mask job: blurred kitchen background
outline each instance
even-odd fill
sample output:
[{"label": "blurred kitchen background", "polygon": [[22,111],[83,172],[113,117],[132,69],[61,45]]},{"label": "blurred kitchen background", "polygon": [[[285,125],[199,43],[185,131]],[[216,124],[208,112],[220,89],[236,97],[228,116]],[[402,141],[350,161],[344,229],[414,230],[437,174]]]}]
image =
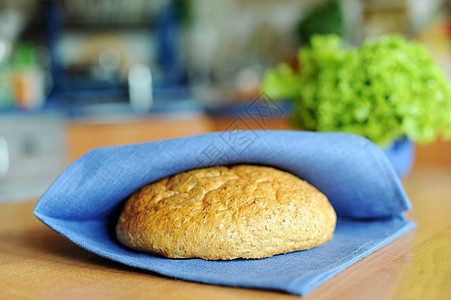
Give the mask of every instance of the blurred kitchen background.
[{"label": "blurred kitchen background", "polygon": [[[277,116],[271,115],[264,121],[246,119],[246,109],[259,98],[259,88],[264,70],[282,61],[295,61],[298,48],[313,34],[332,31],[343,36],[349,44],[357,45],[366,37],[396,32],[424,43],[435,59],[451,74],[451,1],[435,0],[345,0],[341,1],[249,0],[180,0],[176,1],[154,0],[47,0],[0,0],[0,203],[38,198],[66,166],[91,148],[108,145],[141,142],[227,129],[239,116],[247,128],[274,129],[288,128],[286,117],[290,109],[289,103],[279,102]],[[418,163],[451,166],[451,156],[431,155],[444,147],[451,151],[450,143],[441,142],[417,150]]]}]

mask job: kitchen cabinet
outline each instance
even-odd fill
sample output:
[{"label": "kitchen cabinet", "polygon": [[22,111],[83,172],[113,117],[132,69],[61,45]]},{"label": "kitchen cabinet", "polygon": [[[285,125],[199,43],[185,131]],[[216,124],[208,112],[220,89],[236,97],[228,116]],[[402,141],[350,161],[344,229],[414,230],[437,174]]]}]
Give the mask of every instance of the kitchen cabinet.
[{"label": "kitchen cabinet", "polygon": [[130,119],[116,119],[112,120],[104,119],[87,119],[70,121],[67,126],[68,156],[68,161],[71,162],[90,150],[98,147],[137,143],[194,135],[200,134],[212,131],[212,121],[208,118],[202,115],[188,116],[172,116],[156,115],[149,117],[137,117]]},{"label": "kitchen cabinet", "polygon": [[445,168],[451,168],[451,140],[447,141],[440,140],[428,145],[417,145],[416,154],[416,159],[415,163],[419,165],[426,166],[435,166]]},{"label": "kitchen cabinet", "polygon": [[24,114],[2,115],[0,119],[0,203],[15,202],[40,197],[63,170],[73,161],[91,149],[99,147],[146,142],[171,138],[200,134],[212,131],[212,120],[200,114],[136,116],[82,118],[76,119],[69,119],[61,115],[38,114]]},{"label": "kitchen cabinet", "polygon": [[[86,120],[72,121],[67,125],[67,153],[68,161],[72,161],[79,157],[89,150],[97,147],[144,142],[200,134],[214,131],[233,130],[284,130],[289,129],[287,117],[268,119],[255,119],[240,117],[212,117],[199,115],[194,117],[184,118],[158,116],[136,119],[113,121]],[[428,145],[416,145],[416,153],[415,164],[424,167],[431,166],[447,168],[451,168],[451,141],[438,141]]]},{"label": "kitchen cabinet", "polygon": [[0,203],[35,197],[43,193],[63,170],[66,164],[65,131],[65,122],[62,116],[55,114],[51,114],[15,115],[2,115],[0,118],[0,137],[2,146],[0,150],[0,194]]}]

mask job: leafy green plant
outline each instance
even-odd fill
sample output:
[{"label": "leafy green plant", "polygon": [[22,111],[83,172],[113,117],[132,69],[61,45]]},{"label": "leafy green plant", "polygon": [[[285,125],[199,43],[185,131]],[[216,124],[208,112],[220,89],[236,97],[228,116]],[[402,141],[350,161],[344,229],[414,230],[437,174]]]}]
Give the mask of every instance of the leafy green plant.
[{"label": "leafy green plant", "polygon": [[335,0],[323,2],[311,8],[300,21],[297,27],[297,33],[301,42],[306,44],[310,42],[312,36],[319,34],[323,35],[328,34],[335,34],[341,36],[345,36],[346,32],[345,20],[341,3],[341,1]]},{"label": "leafy green plant", "polygon": [[292,99],[294,106],[292,117],[292,125],[296,128],[318,131],[341,131],[353,133],[366,137],[380,145],[385,145],[399,138],[406,137],[421,143],[432,142],[440,134],[447,138],[451,137],[451,86],[445,73],[432,59],[420,43],[410,42],[399,36],[389,35],[373,40],[367,40],[358,48],[345,47],[337,35],[313,36],[310,47],[300,48],[298,55],[299,71],[293,69],[284,63],[266,71],[262,88],[264,93],[274,99]]}]

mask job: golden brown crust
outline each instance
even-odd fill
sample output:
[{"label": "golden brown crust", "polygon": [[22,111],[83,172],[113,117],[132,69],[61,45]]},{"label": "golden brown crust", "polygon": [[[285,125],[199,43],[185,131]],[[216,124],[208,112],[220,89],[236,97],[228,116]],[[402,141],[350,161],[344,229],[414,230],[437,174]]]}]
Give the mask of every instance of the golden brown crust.
[{"label": "golden brown crust", "polygon": [[226,260],[238,258],[264,258],[279,254],[308,249],[321,245],[332,238],[336,222],[336,214],[326,197],[313,186],[291,174],[270,167],[247,165],[238,165],[231,167],[222,166],[192,170],[169,177],[143,187],[132,195],[127,201],[117,223],[116,233],[120,243],[135,249],[157,253],[172,258],[201,258],[209,260]]}]

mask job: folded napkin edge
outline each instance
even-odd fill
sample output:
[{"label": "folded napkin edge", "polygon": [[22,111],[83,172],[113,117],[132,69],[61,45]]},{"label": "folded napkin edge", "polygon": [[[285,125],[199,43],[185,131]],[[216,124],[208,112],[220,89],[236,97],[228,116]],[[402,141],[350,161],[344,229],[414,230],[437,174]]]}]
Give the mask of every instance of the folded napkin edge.
[{"label": "folded napkin edge", "polygon": [[[370,255],[376,251],[386,246],[403,235],[417,227],[417,223],[411,220],[406,220],[405,225],[398,230],[387,238],[382,240],[378,243],[374,244],[363,252],[349,260],[344,259],[345,263],[340,263],[326,273],[317,276],[316,280],[312,280],[308,285],[303,285],[300,289],[295,286],[299,283],[295,280],[290,284],[288,288],[296,294],[301,296],[305,296],[322,284],[342,271],[346,269],[357,262]],[[348,255],[352,257],[352,254]]]},{"label": "folded napkin edge", "polygon": [[[302,296],[305,296],[332,277],[360,260],[368,256],[375,251],[387,245],[409,231],[416,227],[416,222],[409,220],[405,220],[405,224],[394,233],[382,240],[355,256],[355,253],[351,254],[344,258],[339,262],[334,264],[335,266],[328,271],[317,276],[309,284],[299,283],[299,280],[295,279],[285,287],[280,287],[278,283],[270,284],[266,283],[252,284],[250,281],[240,285],[239,282],[226,284],[219,281],[213,281],[206,274],[204,277],[200,276],[196,277],[195,281],[207,284],[227,286],[232,286],[247,288],[256,288],[266,290],[272,290],[286,292]],[[135,268],[170,278],[190,281],[194,280],[185,278],[189,273],[180,273],[173,275],[168,275],[162,270],[149,270],[139,265],[128,262],[126,263],[119,260],[109,252],[105,252],[102,248],[84,245],[83,238],[77,238],[77,233],[68,234],[67,229],[52,222],[54,218],[46,216],[36,211],[35,215],[38,219],[51,228],[56,232],[69,240],[73,243],[87,251],[97,255],[106,259],[112,260],[129,267]],[[300,289],[296,286],[300,284]],[[351,261],[348,257],[352,257]]]}]

